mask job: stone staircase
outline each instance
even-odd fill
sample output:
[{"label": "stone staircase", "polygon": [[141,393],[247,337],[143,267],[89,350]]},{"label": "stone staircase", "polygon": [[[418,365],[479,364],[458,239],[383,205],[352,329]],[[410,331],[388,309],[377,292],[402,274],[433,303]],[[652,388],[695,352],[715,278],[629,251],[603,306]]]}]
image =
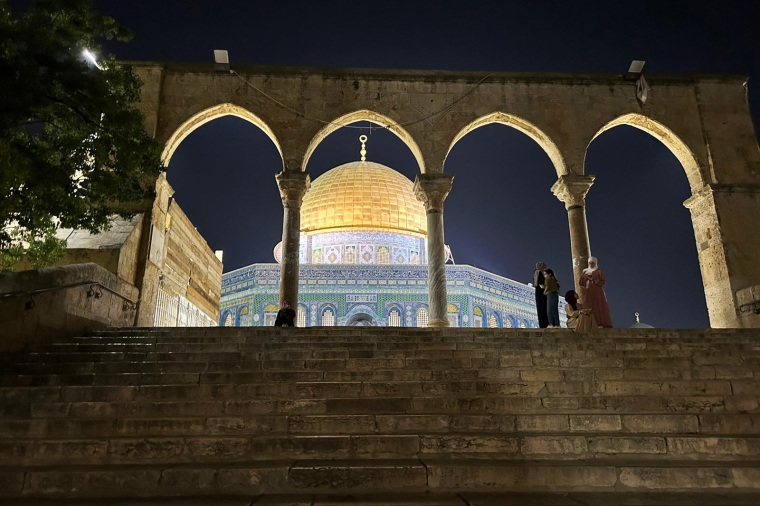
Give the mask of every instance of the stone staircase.
[{"label": "stone staircase", "polygon": [[40,500],[81,500],[134,497],[214,497],[194,504],[235,504],[348,504],[505,505],[760,504],[760,332],[751,330],[680,331],[645,329],[600,331],[581,336],[565,330],[356,328],[287,328],[117,329],[66,341],[28,347],[24,352],[3,357],[0,366],[0,504],[38,504]]}]

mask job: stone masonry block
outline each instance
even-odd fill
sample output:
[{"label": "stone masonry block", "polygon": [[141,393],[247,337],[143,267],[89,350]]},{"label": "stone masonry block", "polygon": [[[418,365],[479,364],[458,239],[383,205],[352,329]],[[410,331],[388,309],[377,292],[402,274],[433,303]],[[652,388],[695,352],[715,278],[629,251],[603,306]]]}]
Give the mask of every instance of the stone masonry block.
[{"label": "stone masonry block", "polygon": [[465,456],[468,454],[497,454],[503,457],[511,455],[516,455],[519,451],[519,439],[514,437],[479,436],[453,435],[443,435],[439,436],[420,436],[420,450],[422,454],[433,454],[458,455]]},{"label": "stone masonry block", "polygon": [[410,433],[435,432],[448,431],[451,422],[449,415],[411,415],[401,414],[399,415],[376,415],[377,427],[377,431],[384,433]]},{"label": "stone masonry block", "polygon": [[521,415],[517,417],[517,430],[520,432],[541,432],[564,431],[568,431],[570,428],[568,416],[564,415]]},{"label": "stone masonry block", "polygon": [[100,441],[96,440],[42,440],[36,442],[34,449],[34,459],[38,462],[44,462],[48,463],[54,461],[72,462],[72,461],[83,464],[102,461],[107,456],[108,442],[105,440]]},{"label": "stone masonry block", "polygon": [[728,433],[741,434],[756,434],[760,433],[760,414],[719,414],[705,414],[699,415],[700,424],[702,433],[719,433],[724,434]]},{"label": "stone masonry block", "polygon": [[667,468],[645,467],[623,467],[620,471],[620,486],[640,490],[650,490],[711,489],[715,488],[722,489],[733,487],[732,470],[727,468]]},{"label": "stone masonry block", "polygon": [[289,485],[297,489],[308,491],[328,490],[357,491],[368,492],[381,489],[394,489],[398,490],[409,489],[422,490],[426,487],[427,477],[425,468],[419,461],[360,461],[353,463],[306,463],[293,465],[289,473]]},{"label": "stone masonry block", "polygon": [[525,437],[521,438],[521,453],[525,456],[552,455],[562,455],[562,456],[586,454],[589,451],[587,442],[584,437],[576,436],[536,436],[534,437]]},{"label": "stone masonry block", "polygon": [[322,458],[345,456],[351,452],[351,445],[350,436],[336,436],[266,436],[252,438],[250,444],[250,453],[257,458]]},{"label": "stone masonry block", "polygon": [[614,487],[617,480],[615,467],[597,466],[540,466],[528,467],[519,462],[510,461],[500,462],[487,461],[477,462],[470,461],[464,462],[426,461],[429,477],[428,483],[431,488],[460,490],[469,489],[502,489],[506,487],[515,490],[530,490],[538,488],[544,491],[590,490]]},{"label": "stone masonry block", "polygon": [[664,438],[652,437],[590,437],[588,440],[589,451],[594,454],[614,455],[621,454],[666,454],[666,444]]},{"label": "stone masonry block", "polygon": [[760,468],[756,467],[733,467],[731,471],[734,486],[740,489],[753,489],[755,490],[760,489]]},{"label": "stone masonry block", "polygon": [[570,415],[569,418],[570,431],[577,432],[614,432],[622,430],[622,424],[620,415]]},{"label": "stone masonry block", "polygon": [[294,462],[284,462],[252,464],[245,466],[230,466],[217,469],[217,490],[223,490],[227,494],[245,494],[249,495],[262,494],[272,494],[287,491],[288,475],[288,469]]},{"label": "stone masonry block", "polygon": [[75,492],[80,496],[95,497],[112,496],[116,490],[140,490],[141,494],[148,494],[155,493],[158,487],[161,471],[154,469],[121,469],[116,471],[102,470],[35,470],[27,473],[23,493],[30,496],[63,497],[69,496]]},{"label": "stone masonry block", "polygon": [[216,487],[216,469],[212,468],[196,468],[172,467],[161,471],[161,475],[159,485],[160,492],[186,495],[190,490],[195,495],[212,494],[218,490]]},{"label": "stone masonry block", "polygon": [[699,422],[696,415],[622,415],[623,427],[625,431],[632,432],[665,433],[695,433],[699,432]]},{"label": "stone masonry block", "polygon": [[354,435],[350,437],[350,450],[352,454],[359,455],[367,455],[373,458],[384,457],[400,457],[413,456],[419,453],[421,446],[420,437],[416,435]]},{"label": "stone masonry block", "polygon": [[699,456],[705,457],[722,455],[723,456],[746,457],[752,457],[757,458],[760,454],[760,440],[755,438],[725,437],[666,437],[668,452],[676,455]]},{"label": "stone masonry block", "polygon": [[[287,429],[289,433],[296,434],[364,434],[376,432],[375,415],[329,415],[307,416],[293,415],[288,417],[287,421],[288,425]],[[386,417],[394,421],[396,417]]]},{"label": "stone masonry block", "polygon": [[252,449],[252,445],[248,438],[240,437],[192,437],[186,439],[185,450],[186,454],[192,459],[209,457],[226,459],[246,456],[249,455]]}]

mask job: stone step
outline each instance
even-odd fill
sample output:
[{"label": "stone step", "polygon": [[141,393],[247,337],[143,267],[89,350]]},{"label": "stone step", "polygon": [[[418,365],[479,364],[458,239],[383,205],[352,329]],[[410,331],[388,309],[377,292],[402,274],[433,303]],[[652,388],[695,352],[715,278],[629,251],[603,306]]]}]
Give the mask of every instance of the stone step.
[{"label": "stone step", "polygon": [[[408,381],[377,380],[373,381],[321,381],[320,373],[275,374],[269,377],[262,373],[223,373],[195,374],[191,373],[143,374],[119,374],[43,376],[21,376],[14,378],[19,385],[0,387],[0,404],[10,402],[18,404],[35,402],[66,401],[109,401],[108,393],[122,395],[117,400],[121,400],[127,390],[131,389],[128,399],[205,400],[220,398],[231,400],[256,398],[261,399],[369,398],[406,396],[452,398],[465,396],[476,397],[494,397],[505,396],[538,397],[542,399],[584,397],[664,397],[729,398],[755,395],[760,389],[760,380],[677,380],[653,382],[636,380],[606,381],[539,381],[515,380],[449,379],[447,374],[435,379]],[[56,380],[54,385],[45,384],[44,379]],[[82,384],[97,381],[100,385]]]},{"label": "stone step", "polygon": [[[692,506],[696,504],[703,506],[758,506],[759,494],[728,491],[678,492],[625,492],[566,492],[562,493],[524,492],[403,493],[345,494],[268,494],[254,498],[256,506],[475,506],[640,506]],[[36,499],[14,499],[13,506],[252,506],[251,496],[227,496],[208,497],[156,497],[111,499],[107,498],[89,499],[57,499],[53,502]]]},{"label": "stone step", "polygon": [[35,438],[76,438],[133,436],[138,437],[216,435],[250,436],[259,434],[282,435],[423,434],[470,433],[512,435],[539,434],[555,434],[580,435],[599,434],[631,436],[658,434],[662,437],[699,435],[712,437],[753,436],[760,434],[760,413],[734,414],[678,414],[672,413],[648,414],[600,414],[596,415],[565,413],[561,414],[416,414],[387,415],[373,414],[341,415],[271,415],[187,417],[147,418],[106,417],[100,418],[31,418],[0,419],[0,439]]},{"label": "stone step", "polygon": [[314,398],[290,399],[277,398],[166,400],[54,402],[38,402],[26,403],[10,402],[0,403],[0,418],[95,418],[116,417],[142,418],[237,416],[248,416],[262,414],[312,414],[316,415],[375,414],[440,414],[455,413],[478,414],[553,414],[557,413],[600,414],[722,413],[729,412],[759,413],[757,396],[685,396],[584,396],[550,397],[509,395],[505,396],[425,396]]},{"label": "stone step", "polygon": [[334,350],[330,349],[244,352],[235,350],[226,351],[216,348],[205,351],[193,351],[177,350],[172,351],[114,352],[110,345],[98,351],[31,353],[8,356],[0,363],[0,372],[13,372],[22,367],[44,366],[57,367],[80,364],[109,364],[115,362],[149,363],[186,362],[244,364],[248,367],[260,368],[262,364],[277,364],[297,366],[312,362],[331,361],[349,366],[353,363],[390,364],[394,367],[406,367],[435,362],[460,367],[504,367],[525,366],[582,368],[625,367],[645,369],[687,369],[695,367],[720,367],[727,370],[734,367],[757,369],[760,365],[760,352],[738,352],[715,356],[710,354],[686,353],[679,355],[664,356],[660,353],[618,352],[613,353],[558,351],[536,351],[506,352],[502,350],[367,350]]},{"label": "stone step", "polygon": [[522,460],[491,459],[487,460],[443,459],[424,459],[295,461],[291,460],[257,461],[217,464],[155,465],[135,466],[123,465],[67,466],[38,468],[18,466],[0,468],[0,493],[4,497],[118,497],[187,495],[191,496],[330,493],[335,494],[360,493],[440,492],[537,491],[558,493],[569,492],[623,493],[653,491],[658,492],[698,490],[702,492],[725,492],[757,495],[760,490],[758,461],[749,461],[732,463],[683,461],[641,462],[616,460],[582,461],[543,461],[526,463]]},{"label": "stone step", "polygon": [[65,464],[74,461],[81,465],[118,464],[229,462],[242,459],[255,460],[290,459],[330,459],[445,458],[449,459],[474,458],[523,459],[527,461],[544,460],[582,459],[589,462],[601,459],[611,462],[619,458],[657,461],[676,460],[725,461],[758,460],[760,456],[760,437],[727,437],[639,435],[635,436],[604,433],[586,435],[554,433],[550,434],[518,435],[508,434],[448,433],[444,434],[418,434],[289,435],[221,436],[201,435],[181,437],[129,437],[86,439],[19,439],[0,441],[0,460],[31,466]]}]

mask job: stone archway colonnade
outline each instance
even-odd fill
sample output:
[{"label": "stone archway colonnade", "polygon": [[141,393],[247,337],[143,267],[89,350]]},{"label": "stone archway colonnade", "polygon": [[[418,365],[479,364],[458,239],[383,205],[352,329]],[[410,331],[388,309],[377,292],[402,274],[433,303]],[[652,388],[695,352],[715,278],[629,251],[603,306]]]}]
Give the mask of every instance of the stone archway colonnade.
[{"label": "stone archway colonnade", "polygon": [[[279,67],[241,67],[229,72],[215,72],[212,65],[124,62],[133,65],[144,84],[138,106],[145,118],[147,131],[165,146],[164,157],[166,164],[181,141],[199,126],[220,116],[235,115],[256,124],[273,142],[284,161],[276,176],[283,203],[283,245],[280,298],[297,302],[300,205],[311,181],[305,169],[316,146],[334,130],[364,119],[393,132],[408,146],[420,167],[414,190],[427,210],[430,325],[447,326],[443,204],[452,186],[453,177],[444,171],[447,155],[459,139],[481,126],[497,122],[515,128],[537,142],[549,157],[559,177],[550,190],[565,204],[569,222],[573,271],[576,282],[591,253],[586,221],[585,198],[595,178],[583,171],[587,147],[599,134],[623,123],[645,131],[666,145],[682,164],[693,195],[684,203],[691,213],[711,327],[760,327],[760,316],[746,309],[746,293],[760,292],[760,269],[755,257],[760,248],[760,157],[747,102],[745,77],[737,76],[647,76],[651,89],[646,103],[637,101],[635,83],[616,75],[568,75],[352,69],[323,70]],[[162,224],[161,205],[154,205],[151,222]],[[149,299],[138,315],[152,313]],[[146,279],[154,271],[147,260]]]}]

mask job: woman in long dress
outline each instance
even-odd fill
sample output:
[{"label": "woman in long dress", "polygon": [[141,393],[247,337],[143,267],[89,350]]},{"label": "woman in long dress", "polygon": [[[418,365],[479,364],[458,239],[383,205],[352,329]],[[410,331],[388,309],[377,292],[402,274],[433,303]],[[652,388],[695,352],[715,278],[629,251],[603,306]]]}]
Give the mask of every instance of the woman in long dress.
[{"label": "woman in long dress", "polygon": [[588,261],[588,268],[584,269],[580,279],[580,285],[585,288],[585,292],[584,305],[592,310],[598,326],[606,328],[612,328],[612,323],[609,306],[604,288],[606,281],[604,273],[598,266],[597,257],[590,257]]},{"label": "woman in long dress", "polygon": [[565,295],[565,302],[566,300],[565,310],[567,314],[567,327],[573,329],[577,332],[585,332],[597,328],[597,324],[591,309],[585,308],[578,300],[577,294],[574,290],[570,290]]}]

